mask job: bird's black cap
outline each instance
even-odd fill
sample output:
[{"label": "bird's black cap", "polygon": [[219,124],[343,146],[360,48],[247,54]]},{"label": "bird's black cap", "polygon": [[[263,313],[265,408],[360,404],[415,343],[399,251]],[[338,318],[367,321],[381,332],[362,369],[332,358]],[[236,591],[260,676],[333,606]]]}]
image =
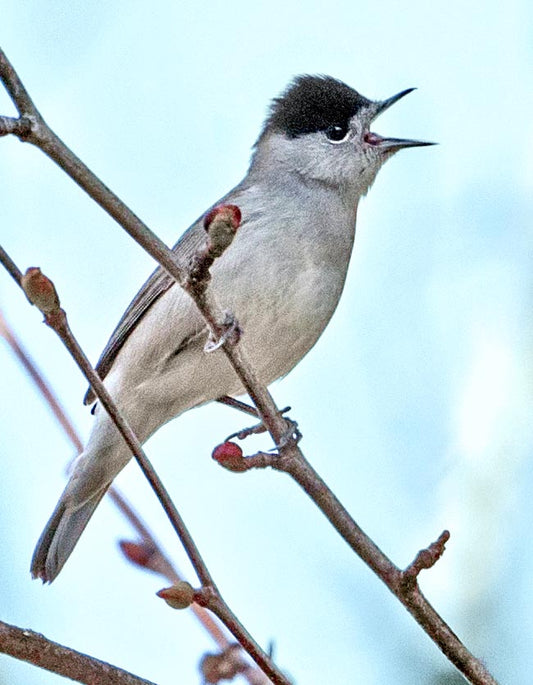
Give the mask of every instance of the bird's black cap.
[{"label": "bird's black cap", "polygon": [[293,138],[306,134],[324,130],[333,125],[344,124],[362,108],[371,104],[369,100],[344,83],[329,76],[317,75],[301,75],[294,79],[280,97],[274,99],[271,105],[270,114],[265,124],[265,129],[280,131]]}]

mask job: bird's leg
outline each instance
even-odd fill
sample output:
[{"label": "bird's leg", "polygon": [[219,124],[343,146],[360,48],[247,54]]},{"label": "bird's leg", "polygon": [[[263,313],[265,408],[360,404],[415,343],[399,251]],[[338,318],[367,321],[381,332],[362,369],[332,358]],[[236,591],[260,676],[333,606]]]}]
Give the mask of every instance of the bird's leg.
[{"label": "bird's leg", "polygon": [[[254,435],[263,433],[267,430],[262,422],[235,432],[226,438],[226,442],[236,438],[240,440],[243,440],[251,435]],[[301,434],[298,429],[296,422],[286,417],[284,417],[288,427],[286,434],[283,437],[280,445],[278,445],[273,449],[278,449],[286,445],[289,440],[296,439],[297,441],[301,438]],[[286,407],[279,411],[280,415],[283,415],[289,411],[292,407]],[[242,410],[247,411],[252,408],[247,405],[239,402],[238,405],[242,405],[247,408]],[[237,401],[235,400],[231,402],[231,406],[235,406],[240,409],[242,409],[242,407],[232,403]]]},{"label": "bird's leg", "polygon": [[239,410],[250,415],[257,417],[257,411],[254,407],[234,398],[230,396],[225,395],[217,399],[216,401]]}]

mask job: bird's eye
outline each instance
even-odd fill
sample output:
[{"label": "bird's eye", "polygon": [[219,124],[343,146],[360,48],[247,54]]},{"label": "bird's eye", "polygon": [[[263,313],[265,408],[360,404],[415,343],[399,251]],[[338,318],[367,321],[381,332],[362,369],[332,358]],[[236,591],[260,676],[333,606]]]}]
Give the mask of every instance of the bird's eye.
[{"label": "bird's eye", "polygon": [[334,143],[338,143],[343,142],[347,138],[349,134],[349,130],[348,123],[342,124],[337,124],[329,126],[325,131],[326,136],[330,142]]}]

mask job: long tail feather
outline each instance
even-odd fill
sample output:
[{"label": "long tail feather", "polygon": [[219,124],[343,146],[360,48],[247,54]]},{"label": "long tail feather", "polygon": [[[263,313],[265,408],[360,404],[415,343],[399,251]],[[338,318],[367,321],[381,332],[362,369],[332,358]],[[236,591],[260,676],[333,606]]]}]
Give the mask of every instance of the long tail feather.
[{"label": "long tail feather", "polygon": [[57,576],[72,552],[92,515],[108,488],[106,487],[76,509],[69,508],[65,503],[64,498],[61,498],[38,541],[33,555],[30,569],[33,577],[51,583]]}]

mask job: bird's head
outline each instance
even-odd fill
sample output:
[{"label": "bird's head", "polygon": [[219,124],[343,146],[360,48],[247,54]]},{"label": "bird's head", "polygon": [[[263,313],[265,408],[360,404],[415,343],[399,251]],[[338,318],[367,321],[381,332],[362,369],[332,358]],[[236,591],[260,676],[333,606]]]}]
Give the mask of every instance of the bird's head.
[{"label": "bird's head", "polygon": [[329,76],[302,75],[295,78],[281,95],[273,100],[270,111],[256,144],[251,169],[258,168],[259,173],[273,173],[288,172],[297,176],[304,182],[319,183],[353,192],[358,196],[365,194],[383,163],[400,149],[430,145],[433,143],[414,140],[383,137],[371,131],[370,126],[377,117],[392,105],[414,89],[407,89],[383,101],[371,101],[344,83]]}]

